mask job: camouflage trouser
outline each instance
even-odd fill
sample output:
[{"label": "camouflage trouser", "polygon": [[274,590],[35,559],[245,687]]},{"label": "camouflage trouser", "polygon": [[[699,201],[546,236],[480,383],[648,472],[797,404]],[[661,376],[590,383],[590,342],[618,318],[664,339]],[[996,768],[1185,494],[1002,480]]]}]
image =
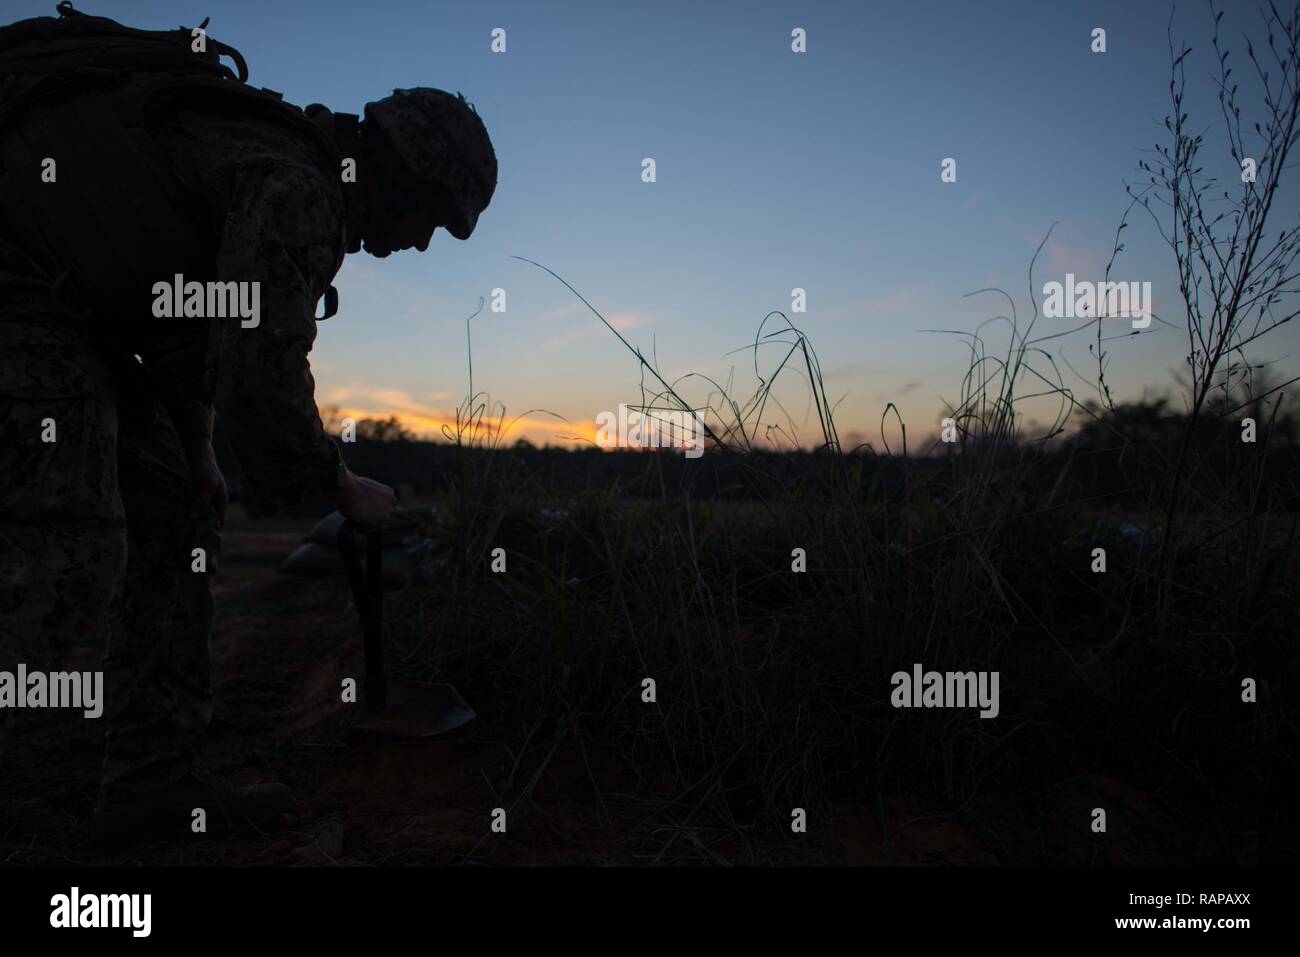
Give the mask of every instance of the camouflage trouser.
[{"label": "camouflage trouser", "polygon": [[[103,786],[127,791],[153,789],[185,776],[211,713],[208,648],[211,614],[209,577],[215,570],[220,545],[211,509],[193,505],[191,478],[181,442],[165,410],[139,389],[126,389],[122,374],[112,372],[91,340],[88,325],[61,315],[50,296],[49,285],[26,259],[0,241],[0,669],[57,670],[71,649],[89,644],[103,651],[106,746]],[[0,711],[0,768],[20,756],[6,745],[24,711]],[[193,572],[193,548],[206,549],[207,573]],[[85,720],[80,710],[59,711],[59,720]]]}]

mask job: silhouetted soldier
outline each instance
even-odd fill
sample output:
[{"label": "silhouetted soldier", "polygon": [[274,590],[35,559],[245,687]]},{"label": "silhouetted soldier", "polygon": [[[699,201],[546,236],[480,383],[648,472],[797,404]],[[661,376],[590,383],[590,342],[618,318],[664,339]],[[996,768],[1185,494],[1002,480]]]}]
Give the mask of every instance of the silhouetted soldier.
[{"label": "silhouetted soldier", "polygon": [[[432,89],[401,90],[366,107],[362,118],[312,106],[303,112],[241,82],[247,73],[237,52],[191,32],[137,32],[60,5],[61,17],[24,21],[0,31],[0,586],[0,668],[53,666],[58,650],[107,630],[106,757],[94,827],[101,836],[189,832],[191,808],[207,808],[210,831],[240,821],[268,824],[289,804],[288,789],[275,783],[237,789],[194,769],[195,749],[212,713],[209,683],[210,577],[217,563],[227,492],[211,446],[214,406],[258,502],[269,507],[324,493],[359,524],[381,524],[395,502],[392,488],[351,473],[319,420],[307,356],[316,334],[315,310],[348,252],[424,249],[438,226],[466,240],[495,190],[497,165],[487,130],[463,98]],[[157,318],[158,285],[179,275],[187,282],[259,283],[257,324],[234,317]],[[236,58],[240,77],[218,62],[220,54]],[[4,754],[5,715],[0,713],[0,759]]]}]

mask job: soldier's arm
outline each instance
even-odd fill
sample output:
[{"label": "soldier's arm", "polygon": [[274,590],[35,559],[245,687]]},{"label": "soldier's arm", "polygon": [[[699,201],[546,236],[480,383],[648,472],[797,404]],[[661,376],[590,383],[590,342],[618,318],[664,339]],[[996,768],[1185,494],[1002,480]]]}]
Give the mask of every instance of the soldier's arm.
[{"label": "soldier's arm", "polygon": [[216,406],[244,473],[261,502],[273,506],[293,503],[307,495],[337,493],[340,457],[336,444],[324,432],[315,401],[313,379],[307,357],[316,336],[315,305],[333,275],[341,254],[342,202],[318,173],[296,166],[284,166],[244,177],[227,218],[218,259],[218,276],[223,281],[258,283],[256,319],[217,320]]}]

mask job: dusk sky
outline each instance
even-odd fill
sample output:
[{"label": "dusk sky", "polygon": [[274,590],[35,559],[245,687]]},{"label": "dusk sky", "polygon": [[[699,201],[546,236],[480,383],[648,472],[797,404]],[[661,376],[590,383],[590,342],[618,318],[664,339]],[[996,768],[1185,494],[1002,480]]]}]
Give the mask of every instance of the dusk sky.
[{"label": "dusk sky", "polygon": [[[807,291],[807,313],[791,314],[820,355],[843,438],[879,442],[882,409],[896,401],[913,437],[936,431],[945,400],[955,400],[966,357],[962,340],[922,329],[966,330],[1006,309],[998,297],[962,294],[1000,285],[1029,313],[1026,267],[1053,222],[1059,223],[1037,266],[1036,286],[1066,275],[1100,281],[1140,158],[1166,135],[1169,3],[1156,0],[1101,2],[643,2],[310,2],[82,0],[78,8],[150,29],[190,26],[211,15],[209,34],[242,50],[254,84],[282,92],[290,102],[354,112],[397,87],[424,85],[462,92],[474,103],[494,140],[500,168],[497,192],[468,243],[439,231],[427,253],[349,257],[338,279],[341,313],[321,326],[313,357],[318,402],[360,415],[398,414],[416,431],[436,432],[468,390],[464,319],[498,286],[506,290],[507,312],[484,311],[473,321],[474,383],[513,414],[546,408],[569,423],[533,414],[515,432],[541,442],[591,436],[597,413],[640,399],[637,361],[557,280],[511,256],[538,260],[568,280],[671,377],[697,371],[724,381],[733,367],[738,394],[756,386],[747,346],[768,311],[790,310],[793,287]],[[1147,335],[1111,342],[1109,380],[1119,398],[1169,388],[1186,336],[1155,324]],[[1171,256],[1145,214],[1137,213],[1113,278],[1152,281],[1157,314],[1180,326]],[[1173,30],[1195,47],[1188,111],[1215,137],[1220,128],[1206,53],[1211,19],[1205,2],[1186,2],[1178,10]],[[1085,378],[1066,377],[1080,399],[1095,395],[1090,333],[1051,343]],[[792,377],[779,393],[809,442],[818,434],[802,381]],[[1230,3],[1224,31],[1233,40],[1259,23],[1256,3]],[[1273,360],[1294,355],[1298,334],[1287,328],[1252,357]],[[54,13],[54,0],[10,0],[7,20]],[[1090,52],[1092,28],[1107,30],[1107,53]],[[807,30],[807,53],[791,52],[791,29]],[[939,180],[944,157],[957,159],[957,182]],[[491,30],[506,29],[507,52],[490,52]],[[657,183],[640,180],[645,156],[656,161]],[[708,391],[686,383],[685,395],[703,403]],[[1039,333],[1068,328],[1059,320],[1040,320]]]}]

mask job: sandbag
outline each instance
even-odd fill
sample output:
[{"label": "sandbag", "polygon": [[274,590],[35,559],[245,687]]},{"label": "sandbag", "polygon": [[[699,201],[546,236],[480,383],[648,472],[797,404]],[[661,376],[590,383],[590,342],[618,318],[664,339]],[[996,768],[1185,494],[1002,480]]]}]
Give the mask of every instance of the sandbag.
[{"label": "sandbag", "polygon": [[[418,526],[399,515],[396,520],[385,526],[383,533],[383,583],[386,588],[399,588],[414,584],[432,582],[446,560],[439,556],[434,541],[420,532]],[[339,512],[335,511],[320,520],[305,537],[304,542],[281,563],[279,572],[311,578],[346,574],[337,536],[345,520]],[[365,556],[363,549],[361,557],[364,568]]]}]

